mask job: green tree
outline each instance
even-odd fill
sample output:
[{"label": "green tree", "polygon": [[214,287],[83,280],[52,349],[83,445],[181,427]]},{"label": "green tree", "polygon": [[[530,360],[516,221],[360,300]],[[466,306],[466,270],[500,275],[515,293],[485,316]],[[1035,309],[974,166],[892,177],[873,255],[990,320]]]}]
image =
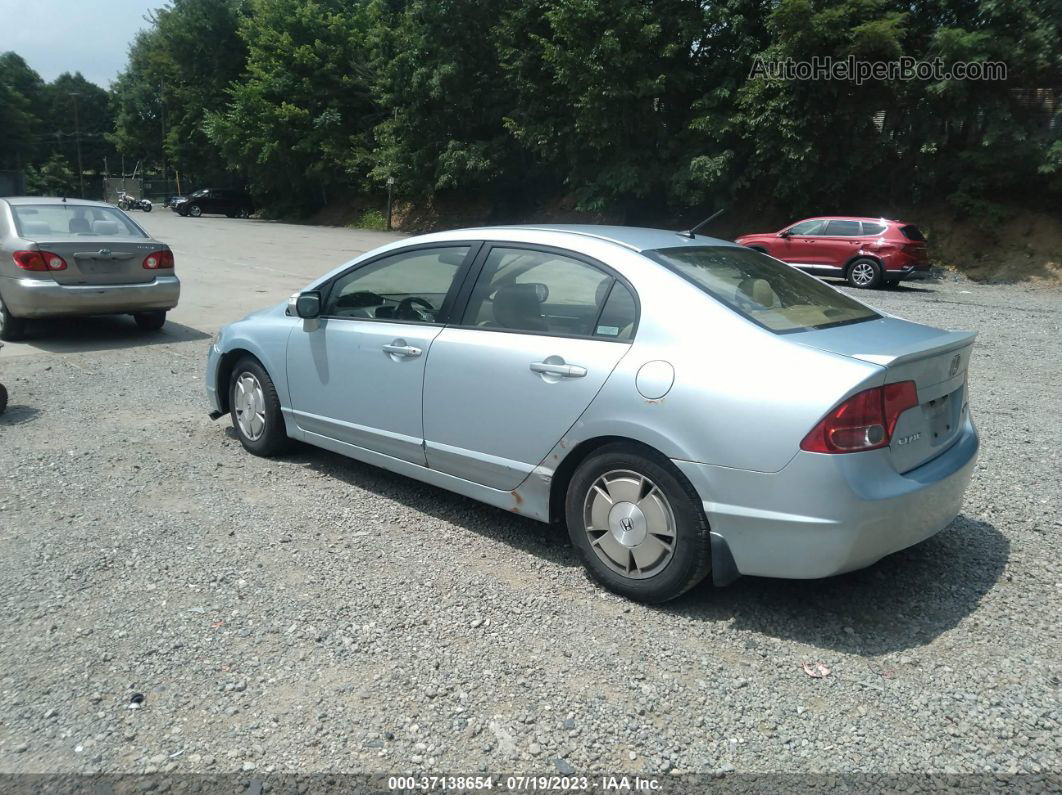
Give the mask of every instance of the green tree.
[{"label": "green tree", "polygon": [[79,184],[77,175],[69,162],[60,153],[54,153],[38,168],[28,164],[25,169],[27,195],[52,196],[78,196]]},{"label": "green tree", "polygon": [[0,168],[13,168],[31,162],[37,151],[37,143],[41,125],[35,109],[44,85],[38,74],[30,68],[20,56],[13,52],[0,53]]}]

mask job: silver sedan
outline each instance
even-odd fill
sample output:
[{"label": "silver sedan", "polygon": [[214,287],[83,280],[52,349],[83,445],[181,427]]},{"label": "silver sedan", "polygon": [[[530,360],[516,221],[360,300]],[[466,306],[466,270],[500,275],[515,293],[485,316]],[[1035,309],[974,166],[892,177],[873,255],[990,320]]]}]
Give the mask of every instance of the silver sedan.
[{"label": "silver sedan", "polygon": [[771,257],[719,240],[660,230],[596,226],[540,226],[458,230],[399,241],[339,266],[288,300],[224,327],[210,350],[205,380],[214,418],[229,413],[245,449],[260,456],[278,454],[294,438],[543,522],[563,522],[588,569],[604,586],[633,599],[654,603],[674,598],[710,575],[722,585],[742,574],[812,579],[857,569],[937,533],[956,517],[975,464],[979,441],[969,414],[966,374],[975,337],[891,318]]},{"label": "silver sedan", "polygon": [[105,203],[59,198],[13,197],[0,199],[0,340],[22,339],[28,318],[121,313],[132,314],[139,327],[151,330],[163,327],[167,311],[177,305],[181,286],[174,272],[174,257],[168,246],[153,239],[123,212]]}]

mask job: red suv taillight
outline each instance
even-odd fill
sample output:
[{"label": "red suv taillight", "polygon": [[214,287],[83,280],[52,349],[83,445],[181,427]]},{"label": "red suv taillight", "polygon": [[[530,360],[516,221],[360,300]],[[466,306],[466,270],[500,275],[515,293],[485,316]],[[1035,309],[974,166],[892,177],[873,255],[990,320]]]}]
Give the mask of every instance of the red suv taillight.
[{"label": "red suv taillight", "polygon": [[831,454],[866,451],[884,447],[889,444],[899,416],[908,409],[918,405],[915,381],[905,381],[871,389],[858,393],[842,403],[821,420],[805,437],[800,446],[803,451]]},{"label": "red suv taillight", "polygon": [[171,250],[160,250],[147,255],[143,262],[143,268],[148,269],[174,269],[174,258]]},{"label": "red suv taillight", "polygon": [[38,251],[20,250],[13,253],[13,260],[19,268],[29,271],[59,271],[67,268],[67,263],[61,256],[47,251]]}]

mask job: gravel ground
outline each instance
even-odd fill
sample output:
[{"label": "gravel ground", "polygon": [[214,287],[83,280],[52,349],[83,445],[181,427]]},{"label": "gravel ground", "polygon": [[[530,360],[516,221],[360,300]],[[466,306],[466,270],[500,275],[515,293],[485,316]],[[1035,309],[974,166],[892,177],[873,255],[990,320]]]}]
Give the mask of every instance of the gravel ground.
[{"label": "gravel ground", "polygon": [[[0,772],[103,771],[492,771],[664,773],[678,771],[1058,772],[1062,766],[1060,495],[1062,419],[1062,291],[948,281],[866,295],[878,307],[914,320],[981,332],[970,377],[973,415],[983,435],[982,457],[962,515],[946,532],[863,571],[813,583],[746,578],[723,590],[704,585],[675,602],[654,609],[626,602],[591,585],[563,535],[556,530],[313,448],[271,462],[245,455],[226,422],[210,423],[200,388],[206,341],[201,337],[130,348],[5,359],[0,374],[14,401],[0,429]],[[823,680],[807,677],[800,664],[822,661],[832,672]]]}]

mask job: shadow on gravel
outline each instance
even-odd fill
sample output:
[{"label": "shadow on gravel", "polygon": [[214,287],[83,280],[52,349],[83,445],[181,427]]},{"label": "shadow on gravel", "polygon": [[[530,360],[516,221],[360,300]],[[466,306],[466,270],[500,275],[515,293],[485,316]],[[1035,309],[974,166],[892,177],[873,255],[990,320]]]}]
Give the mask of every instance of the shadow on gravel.
[{"label": "shadow on gravel", "polygon": [[1009,556],[1009,541],[992,525],[960,514],[948,529],[920,544],[894,554],[863,570],[822,580],[789,580],[745,577],[720,590],[706,583],[679,599],[656,609],[695,620],[732,621],[733,628],[847,653],[875,655],[897,652],[927,644],[972,614],[984,596],[1002,576]]},{"label": "shadow on gravel", "polygon": [[141,331],[130,316],[109,315],[76,318],[60,318],[32,321],[28,324],[26,338],[23,344],[27,347],[53,353],[75,353],[128,348],[209,339],[208,335],[196,329],[168,320],[160,331]]},{"label": "shadow on gravel", "polygon": [[0,415],[0,426],[11,426],[23,424],[30,422],[37,418],[41,414],[40,410],[34,407],[23,405],[12,404],[8,406],[5,412]]},{"label": "shadow on gravel", "polygon": [[[300,444],[284,459],[304,465],[319,473],[400,503],[414,510],[448,522],[495,541],[499,541],[513,548],[563,567],[582,567],[564,529],[529,519],[415,480],[314,447]],[[236,439],[235,431],[230,426],[225,429],[230,438]]]}]

